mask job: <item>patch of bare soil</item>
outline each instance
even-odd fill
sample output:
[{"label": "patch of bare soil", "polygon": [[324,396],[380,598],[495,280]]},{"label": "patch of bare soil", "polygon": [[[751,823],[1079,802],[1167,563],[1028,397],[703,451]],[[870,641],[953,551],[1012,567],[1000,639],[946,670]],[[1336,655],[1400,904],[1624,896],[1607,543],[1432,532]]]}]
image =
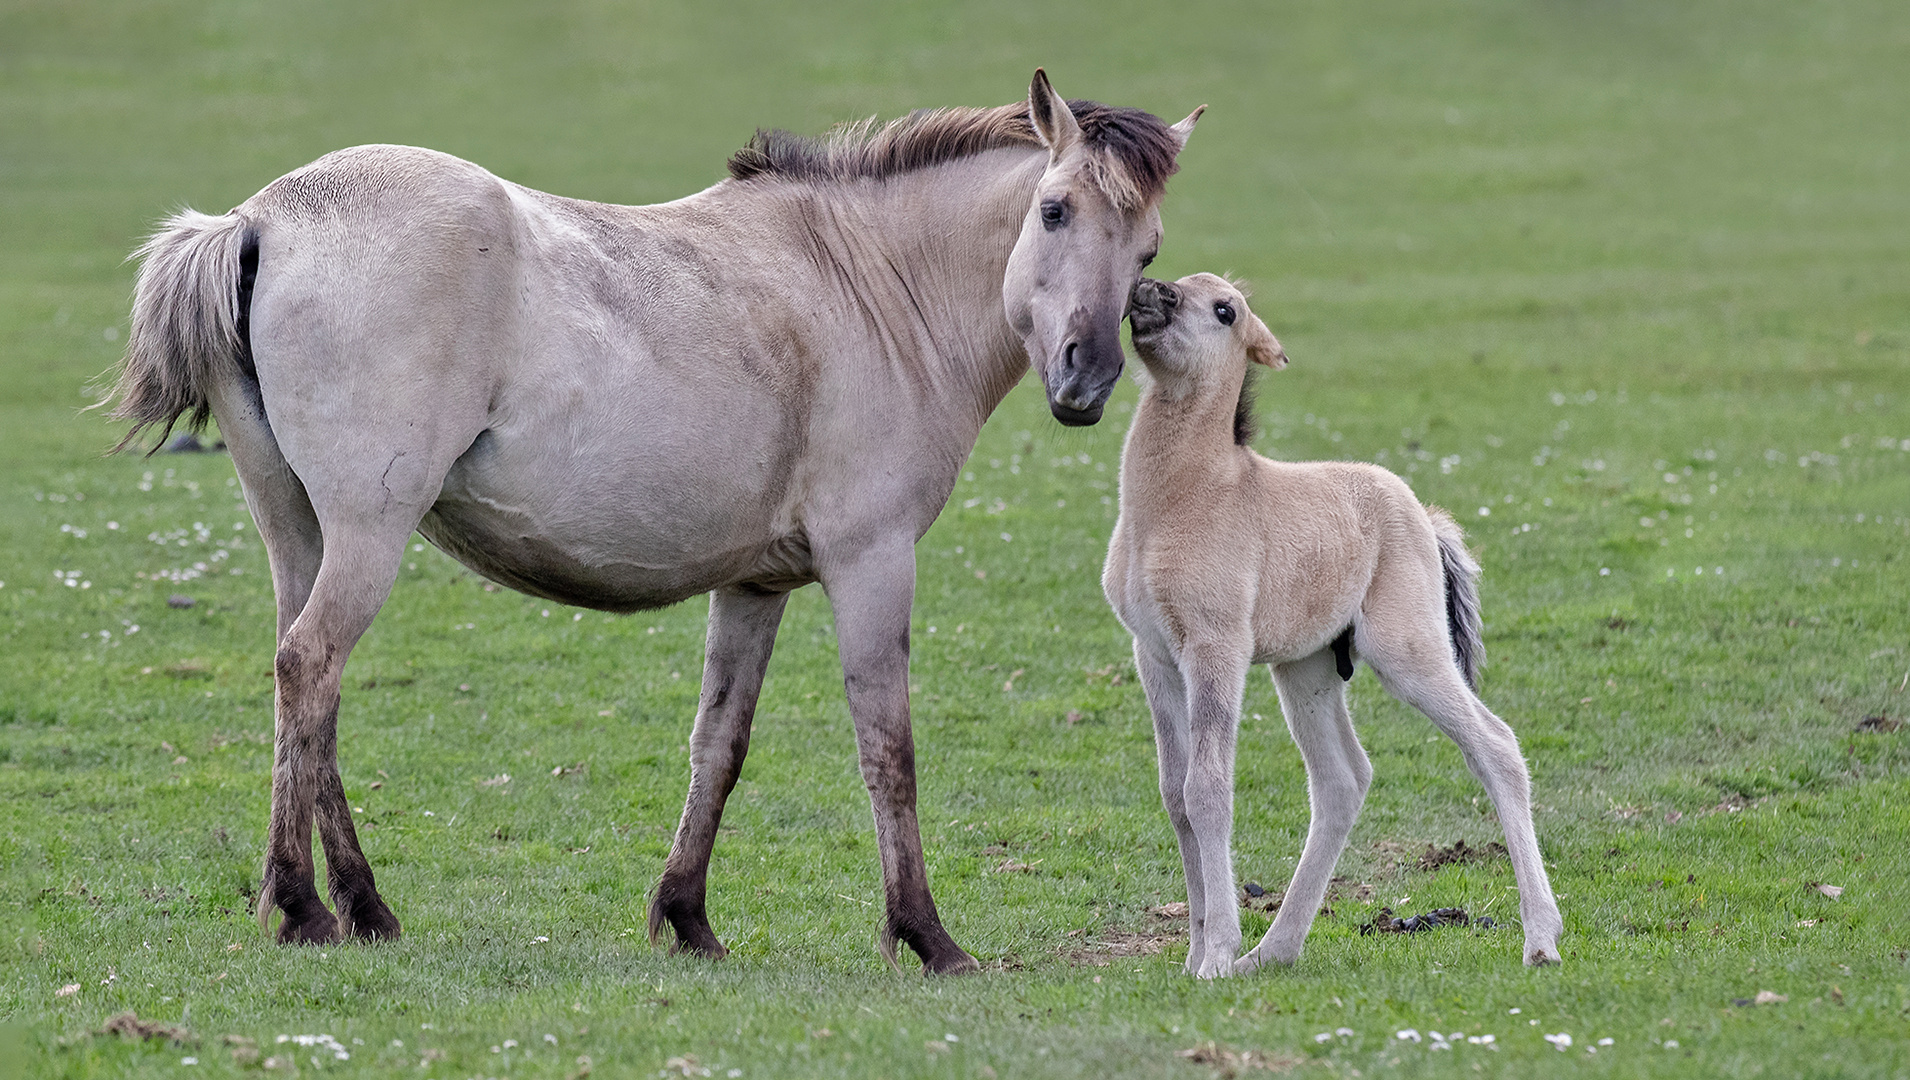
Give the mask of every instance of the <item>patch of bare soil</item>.
[{"label": "patch of bare soil", "polygon": [[186,1028],[155,1021],[143,1021],[133,1012],[129,1011],[111,1017],[95,1034],[102,1035],[118,1035],[135,1041],[155,1039],[162,1039],[177,1043],[184,1043],[190,1040],[190,1033]]},{"label": "patch of bare soil", "polygon": [[1903,728],[1904,720],[1889,717],[1884,715],[1867,716],[1855,726],[1855,731],[1861,733],[1890,733],[1895,732]]},{"label": "patch of bare soil", "polygon": [[1436,870],[1447,865],[1486,861],[1507,858],[1507,849],[1499,842],[1490,842],[1483,847],[1471,847],[1461,838],[1449,846],[1442,848],[1429,844],[1415,862],[1416,869],[1427,871]]},{"label": "patch of bare soil", "polygon": [[1178,1056],[1197,1064],[1211,1066],[1217,1075],[1228,1080],[1248,1071],[1261,1071],[1273,1073],[1289,1072],[1306,1061],[1297,1055],[1263,1051],[1236,1051],[1219,1047],[1215,1042],[1208,1042],[1179,1052]]},{"label": "patch of bare soil", "polygon": [[1076,966],[1107,966],[1113,959],[1159,955],[1168,945],[1185,941],[1185,933],[1154,934],[1129,931],[1107,926],[1099,931],[1080,930],[1070,932],[1068,937],[1080,937],[1080,943],[1065,947],[1062,951],[1069,961]]}]

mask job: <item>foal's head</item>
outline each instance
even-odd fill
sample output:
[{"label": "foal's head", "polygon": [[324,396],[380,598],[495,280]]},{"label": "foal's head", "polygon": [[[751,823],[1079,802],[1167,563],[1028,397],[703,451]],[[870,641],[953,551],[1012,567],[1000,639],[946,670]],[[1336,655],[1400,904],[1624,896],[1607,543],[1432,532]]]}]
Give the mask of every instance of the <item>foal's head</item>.
[{"label": "foal's head", "polygon": [[1045,386],[1052,414],[1065,425],[1095,424],[1124,365],[1118,329],[1132,288],[1161,243],[1158,205],[1177,158],[1202,110],[1171,126],[1140,110],[1115,108],[1088,101],[1064,102],[1038,69],[1030,89],[1029,118],[1049,159],[1029,207],[1004,280],[1005,311]]},{"label": "foal's head", "polygon": [[1278,340],[1247,305],[1245,292],[1236,284],[1211,273],[1197,273],[1169,283],[1143,278],[1133,289],[1129,314],[1135,348],[1150,374],[1158,379],[1190,381],[1198,386],[1236,384],[1250,361],[1279,370],[1289,362]]}]

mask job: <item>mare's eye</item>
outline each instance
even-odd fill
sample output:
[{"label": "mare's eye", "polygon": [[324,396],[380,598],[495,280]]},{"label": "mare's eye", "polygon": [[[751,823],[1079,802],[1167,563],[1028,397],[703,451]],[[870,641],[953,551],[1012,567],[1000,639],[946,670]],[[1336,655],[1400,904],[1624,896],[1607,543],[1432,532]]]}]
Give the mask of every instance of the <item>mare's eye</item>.
[{"label": "mare's eye", "polygon": [[1067,223],[1068,213],[1066,205],[1059,201],[1048,201],[1041,204],[1040,211],[1041,218],[1045,226],[1050,229],[1058,228]]},{"label": "mare's eye", "polygon": [[1214,307],[1215,316],[1222,325],[1230,326],[1235,322],[1236,314],[1232,306],[1225,302],[1217,302]]}]

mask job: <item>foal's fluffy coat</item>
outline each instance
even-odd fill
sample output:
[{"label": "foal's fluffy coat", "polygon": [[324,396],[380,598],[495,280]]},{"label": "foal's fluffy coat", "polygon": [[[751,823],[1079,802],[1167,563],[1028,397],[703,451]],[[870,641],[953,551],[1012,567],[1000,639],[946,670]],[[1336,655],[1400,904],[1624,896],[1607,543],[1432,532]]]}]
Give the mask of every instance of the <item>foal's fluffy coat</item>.
[{"label": "foal's fluffy coat", "polygon": [[[1284,368],[1282,349],[1233,284],[1211,274],[1196,274],[1173,284],[1142,280],[1131,308],[1134,343],[1150,378],[1122,454],[1120,513],[1104,574],[1105,595],[1135,639],[1136,661],[1154,718],[1162,795],[1183,853],[1192,928],[1186,969],[1203,978],[1254,970],[1269,960],[1295,961],[1367,792],[1372,770],[1351,724],[1334,643],[1350,630],[1351,650],[1372,667],[1389,693],[1425,713],[1458,744],[1470,769],[1483,781],[1503,824],[1519,890],[1527,964],[1557,963],[1561,922],[1534,836],[1527,771],[1513,732],[1472,691],[1479,656],[1476,571],[1450,516],[1420,504],[1398,476],[1370,464],[1332,462],[1296,464],[1271,461],[1235,441],[1234,415],[1249,361]],[[1254,663],[1270,663],[1285,717],[1307,768],[1312,820],[1301,858],[1274,922],[1257,946],[1244,956],[1230,855],[1235,748],[1245,676]]]}]

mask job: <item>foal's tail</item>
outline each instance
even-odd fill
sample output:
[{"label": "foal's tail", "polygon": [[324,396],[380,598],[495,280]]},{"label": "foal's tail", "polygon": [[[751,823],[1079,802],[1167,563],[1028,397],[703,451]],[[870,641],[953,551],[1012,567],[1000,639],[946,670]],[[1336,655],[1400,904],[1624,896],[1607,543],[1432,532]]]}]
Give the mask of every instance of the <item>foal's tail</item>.
[{"label": "foal's tail", "polygon": [[161,442],[181,417],[190,412],[189,428],[202,430],[211,410],[205,387],[216,364],[242,362],[248,351],[245,328],[252,272],[257,270],[257,235],[236,212],[216,217],[185,209],[171,217],[133,254],[141,263],[137,276],[127,352],[109,400],[114,402],[109,417],[133,423],[113,451],[125,449],[149,426],[163,426]]},{"label": "foal's tail", "polygon": [[1478,671],[1484,660],[1484,651],[1478,591],[1479,566],[1465,546],[1462,529],[1445,510],[1428,505],[1427,510],[1436,534],[1444,577],[1447,619],[1456,661],[1468,686],[1476,691],[1478,687]]}]

